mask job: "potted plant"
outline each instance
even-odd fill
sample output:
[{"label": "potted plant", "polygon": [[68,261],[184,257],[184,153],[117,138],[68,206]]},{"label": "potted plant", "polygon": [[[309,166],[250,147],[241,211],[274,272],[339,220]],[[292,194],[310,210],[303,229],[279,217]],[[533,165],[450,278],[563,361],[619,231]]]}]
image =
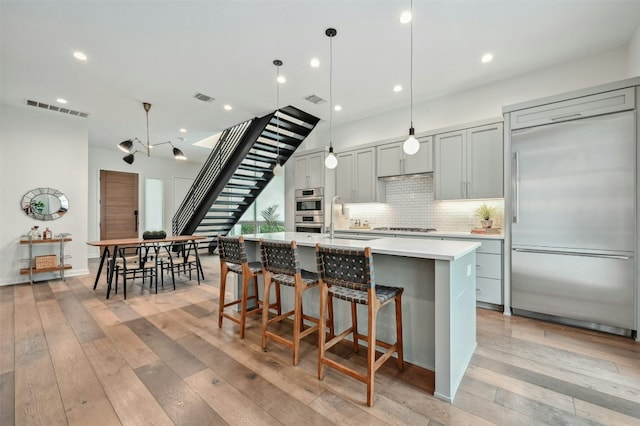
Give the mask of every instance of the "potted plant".
[{"label": "potted plant", "polygon": [[492,218],[495,216],[496,210],[495,206],[484,203],[476,209],[476,215],[481,219],[481,223],[483,228],[491,228],[493,224]]}]

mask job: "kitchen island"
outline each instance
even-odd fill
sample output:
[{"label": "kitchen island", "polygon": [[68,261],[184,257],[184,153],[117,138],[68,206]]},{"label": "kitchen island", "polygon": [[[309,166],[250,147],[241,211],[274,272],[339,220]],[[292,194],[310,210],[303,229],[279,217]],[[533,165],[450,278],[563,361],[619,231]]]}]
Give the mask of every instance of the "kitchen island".
[{"label": "kitchen island", "polygon": [[[333,247],[361,249],[367,246],[372,248],[376,283],[404,287],[403,305],[404,360],[435,372],[435,397],[452,402],[476,346],[476,288],[475,277],[476,250],[481,244],[472,242],[394,238],[373,238],[369,240],[337,238],[330,239],[328,235],[290,232],[244,235],[250,260],[259,260],[258,240],[262,239],[283,242],[296,240],[300,254],[302,267],[312,271],[316,271],[315,248],[316,243]],[[395,333],[394,312],[384,309],[378,315],[377,334],[380,339],[393,341]],[[350,312],[347,304],[336,301],[335,314],[336,330],[342,330],[350,325]],[[320,309],[317,291],[305,293],[304,303],[306,312]],[[358,319],[360,324],[367,324],[363,310]],[[290,305],[292,301],[284,297],[290,292],[283,292],[283,304]]]}]

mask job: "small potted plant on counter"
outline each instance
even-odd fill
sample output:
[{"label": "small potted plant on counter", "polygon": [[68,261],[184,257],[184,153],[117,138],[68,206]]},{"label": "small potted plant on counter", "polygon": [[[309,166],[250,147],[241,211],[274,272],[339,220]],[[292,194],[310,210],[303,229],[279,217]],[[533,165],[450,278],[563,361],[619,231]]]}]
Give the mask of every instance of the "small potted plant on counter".
[{"label": "small potted plant on counter", "polygon": [[496,215],[496,210],[495,206],[484,203],[479,207],[477,208],[475,214],[481,219],[481,223],[483,228],[491,228],[493,224],[492,218]]}]

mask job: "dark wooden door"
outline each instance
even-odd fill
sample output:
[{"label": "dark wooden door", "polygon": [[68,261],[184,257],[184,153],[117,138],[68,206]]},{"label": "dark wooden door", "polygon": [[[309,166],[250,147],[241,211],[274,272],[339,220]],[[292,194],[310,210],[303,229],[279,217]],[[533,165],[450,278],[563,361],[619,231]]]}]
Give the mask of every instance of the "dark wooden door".
[{"label": "dark wooden door", "polygon": [[138,174],[134,173],[120,172],[100,170],[100,240],[111,239],[134,238],[138,237]]}]

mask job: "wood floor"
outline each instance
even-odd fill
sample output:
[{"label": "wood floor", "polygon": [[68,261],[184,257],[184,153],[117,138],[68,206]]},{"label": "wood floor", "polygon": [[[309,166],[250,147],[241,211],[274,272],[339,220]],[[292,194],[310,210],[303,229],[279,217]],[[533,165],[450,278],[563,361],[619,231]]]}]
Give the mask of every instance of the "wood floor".
[{"label": "wood floor", "polygon": [[[200,285],[184,278],[178,279],[176,292],[168,285],[156,295],[137,284],[129,288],[127,301],[119,294],[106,301],[104,282],[93,292],[93,275],[34,284],[0,287],[0,425],[136,425],[177,424],[181,425],[264,424],[309,425],[349,424],[468,425],[600,424],[615,425],[640,424],[640,345],[629,339],[516,317],[506,317],[496,312],[478,309],[478,346],[453,405],[439,400],[430,395],[433,379],[425,370],[410,366],[400,373],[390,361],[377,375],[374,407],[365,407],[365,385],[329,369],[323,381],[317,381],[317,350],[312,338],[302,346],[300,365],[292,367],[290,349],[271,342],[266,353],[260,349],[259,318],[250,319],[245,340],[239,340],[237,327],[229,322],[217,328],[218,257],[207,255],[204,259],[206,280]],[[345,348],[338,349],[351,363],[363,365],[362,356],[351,356]],[[90,267],[95,271],[98,262],[90,261]]]}]

